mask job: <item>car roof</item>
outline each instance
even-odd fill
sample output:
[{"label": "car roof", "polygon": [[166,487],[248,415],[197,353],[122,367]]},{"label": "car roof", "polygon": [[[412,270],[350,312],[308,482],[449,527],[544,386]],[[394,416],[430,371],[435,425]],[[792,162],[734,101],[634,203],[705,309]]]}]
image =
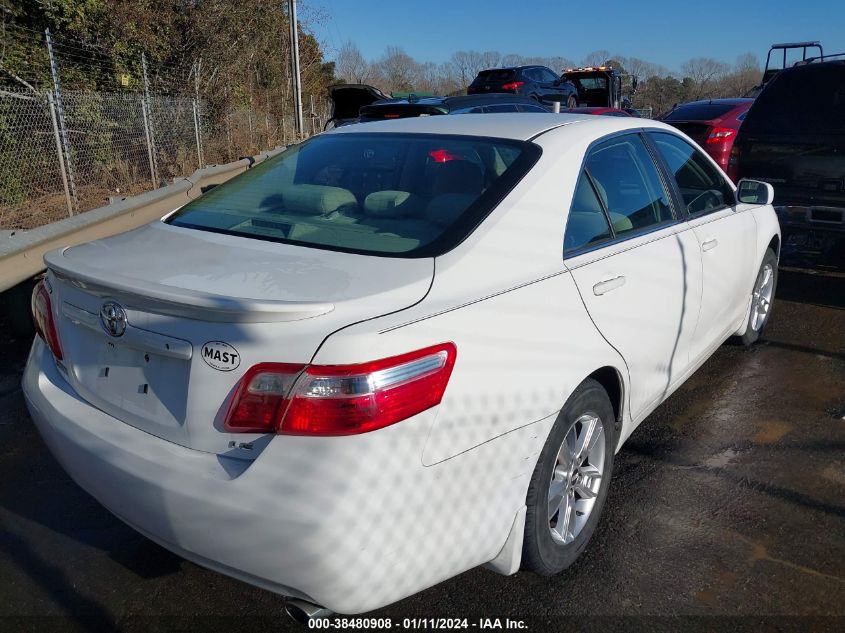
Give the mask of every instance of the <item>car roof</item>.
[{"label": "car roof", "polygon": [[442,106],[455,109],[486,105],[507,103],[528,104],[539,105],[537,101],[525,96],[502,93],[493,93],[489,94],[470,95],[421,97],[412,100],[404,98],[379,100],[365,107],[372,108],[403,106],[407,105],[412,106]]},{"label": "car roof", "polygon": [[494,67],[486,68],[481,70],[478,74],[484,72],[505,70],[503,71],[513,71],[522,70],[530,68],[549,68],[540,64],[528,64],[526,65],[512,66]]},{"label": "car roof", "polygon": [[364,123],[339,127],[324,134],[369,133],[398,133],[460,135],[523,140],[529,140],[552,129],[568,126],[585,130],[589,128],[596,137],[618,131],[648,127],[665,129],[677,133],[676,129],[659,122],[649,120],[647,125],[643,119],[632,117],[605,117],[590,115],[542,113],[512,113],[464,114],[453,116],[414,117]]},{"label": "car roof", "polygon": [[682,103],[678,104],[678,107],[694,105],[715,104],[733,105],[737,106],[753,102],[754,98],[718,98],[716,99],[707,99]]}]

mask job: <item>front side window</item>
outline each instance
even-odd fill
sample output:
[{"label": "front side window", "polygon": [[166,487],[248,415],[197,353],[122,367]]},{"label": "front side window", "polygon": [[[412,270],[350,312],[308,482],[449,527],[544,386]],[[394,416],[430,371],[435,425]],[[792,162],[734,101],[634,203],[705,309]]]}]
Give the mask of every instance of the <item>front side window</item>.
[{"label": "front side window", "polygon": [[688,212],[692,215],[706,214],[734,204],[734,196],[733,189],[704,155],[685,140],[672,134],[663,132],[649,132],[651,137],[674,176]]},{"label": "front side window", "polygon": [[614,231],[617,235],[649,229],[674,220],[668,197],[658,174],[657,169],[640,136],[636,134],[629,134],[607,140],[593,148],[588,155],[585,165],[608,212]]},{"label": "front side window", "polygon": [[341,133],[321,135],[288,150],[207,193],[187,205],[166,221],[173,225],[252,238],[348,252],[411,257],[435,256],[444,253],[464,239],[536,162],[541,150],[532,143],[490,138],[420,134],[393,134]]}]

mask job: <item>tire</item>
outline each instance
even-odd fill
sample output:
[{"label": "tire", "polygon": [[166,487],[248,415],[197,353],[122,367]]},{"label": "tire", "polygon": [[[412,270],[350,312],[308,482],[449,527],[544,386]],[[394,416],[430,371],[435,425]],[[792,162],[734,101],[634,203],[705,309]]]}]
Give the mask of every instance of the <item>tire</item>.
[{"label": "tire", "polygon": [[778,268],[777,256],[772,249],[768,248],[765,253],[752,290],[751,303],[747,317],[745,333],[739,339],[744,346],[749,347],[758,341],[763,330],[768,322],[771,312],[771,307],[775,294],[777,284]]},{"label": "tire", "polygon": [[[606,391],[595,380],[587,379],[572,394],[561,411],[547,439],[530,480],[526,502],[527,508],[522,560],[522,567],[543,576],[554,575],[569,567],[585,548],[598,522],[608,491],[612,470],[615,441],[615,415]],[[579,468],[579,457],[570,462],[568,473],[562,474],[560,467],[566,465],[566,461],[560,461],[560,454],[571,461],[571,443],[582,439],[591,424],[594,430],[592,446]],[[566,502],[549,517],[550,495],[553,484],[564,502],[568,496],[574,502],[575,512],[570,514],[569,530],[560,521]],[[586,514],[578,515],[579,506]],[[594,424],[589,421],[594,418],[598,421]],[[600,428],[600,437],[594,432]]]},{"label": "tire", "polygon": [[567,100],[566,105],[567,109],[577,108],[577,100],[575,96],[571,94]]}]

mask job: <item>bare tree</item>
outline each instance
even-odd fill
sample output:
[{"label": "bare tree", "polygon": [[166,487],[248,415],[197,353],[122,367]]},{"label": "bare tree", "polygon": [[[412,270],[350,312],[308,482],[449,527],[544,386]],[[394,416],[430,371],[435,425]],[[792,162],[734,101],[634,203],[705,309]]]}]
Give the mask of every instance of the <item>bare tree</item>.
[{"label": "bare tree", "polygon": [[348,41],[340,47],[336,56],[336,70],[337,76],[350,83],[367,83],[372,80],[373,74],[371,66],[365,59],[357,46],[352,41]]},{"label": "bare tree", "polygon": [[585,56],[583,62],[583,66],[599,66],[604,64],[611,56],[608,50],[600,49],[592,52]]},{"label": "bare tree", "polygon": [[486,51],[479,54],[479,60],[481,68],[478,69],[480,70],[499,67],[501,63],[502,57],[501,53],[497,51]]},{"label": "bare tree", "polygon": [[400,47],[396,46],[388,46],[383,56],[378,63],[386,89],[392,91],[411,91],[420,76],[419,64]]},{"label": "bare tree", "polygon": [[690,100],[695,100],[704,98],[713,92],[719,80],[725,76],[729,70],[729,65],[711,58],[697,57],[689,60],[682,66],[682,70],[685,77],[692,80],[691,92],[687,96]]},{"label": "bare tree", "polygon": [[512,53],[504,55],[501,60],[501,67],[509,67],[523,65],[524,59],[525,59],[522,55]]},{"label": "bare tree", "polygon": [[632,57],[624,60],[625,67],[632,76],[637,76],[640,80],[645,80],[651,77],[660,76],[665,76],[671,73],[666,68],[648,61],[636,57]]},{"label": "bare tree", "polygon": [[742,55],[738,56],[732,72],[724,78],[724,88],[725,96],[742,96],[748,94],[750,90],[760,83],[762,76],[762,71],[758,57],[750,52]]},{"label": "bare tree", "polygon": [[484,69],[484,62],[483,55],[475,51],[458,51],[451,56],[450,62],[454,65],[456,73],[460,81],[461,85],[465,87],[472,81],[479,71]]},{"label": "bare tree", "polygon": [[552,69],[556,74],[560,74],[567,68],[571,68],[576,65],[572,59],[560,56],[556,56],[545,59],[543,64]]}]

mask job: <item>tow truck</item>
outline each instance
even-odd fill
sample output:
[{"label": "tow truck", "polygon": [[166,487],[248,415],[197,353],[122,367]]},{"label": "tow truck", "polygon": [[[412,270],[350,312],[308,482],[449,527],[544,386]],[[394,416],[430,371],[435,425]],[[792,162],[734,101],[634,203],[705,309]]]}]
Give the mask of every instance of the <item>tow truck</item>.
[{"label": "tow truck", "polygon": [[[578,93],[578,107],[605,107],[631,109],[630,97],[622,95],[623,87],[623,78],[630,77],[611,66],[599,66],[595,67],[568,68],[563,71],[561,79],[570,81],[576,86]],[[630,92],[632,96],[636,91],[638,80],[637,76],[632,76]]]}]

